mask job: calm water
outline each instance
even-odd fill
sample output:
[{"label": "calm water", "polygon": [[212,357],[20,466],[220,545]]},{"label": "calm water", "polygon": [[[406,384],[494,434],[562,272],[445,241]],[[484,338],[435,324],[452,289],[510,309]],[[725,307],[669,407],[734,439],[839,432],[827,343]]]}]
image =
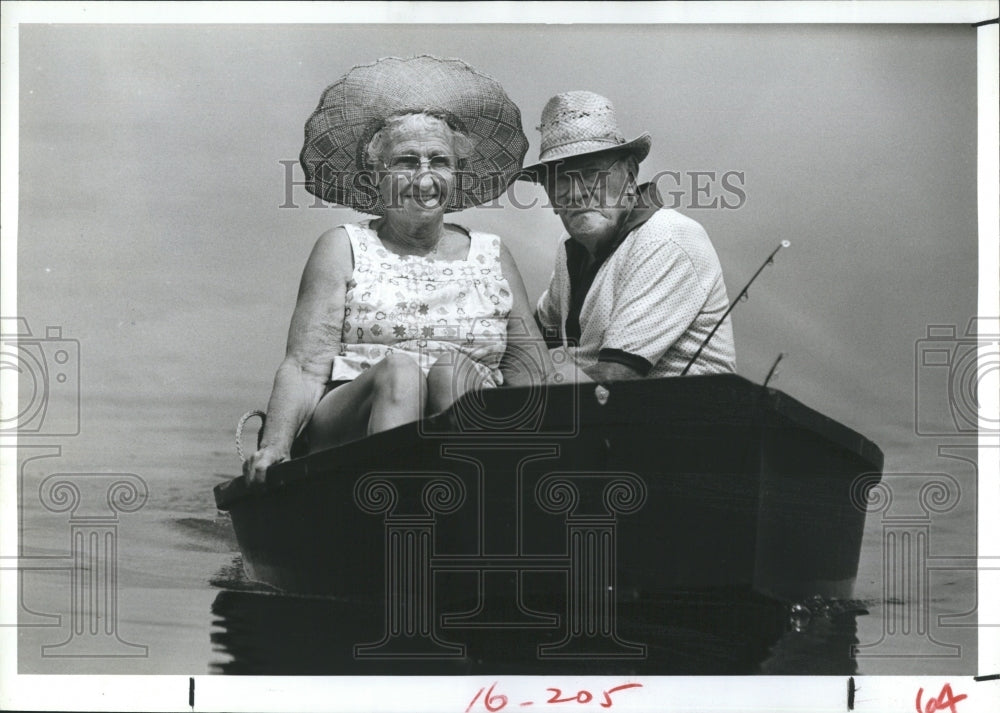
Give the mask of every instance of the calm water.
[{"label": "calm water", "polygon": [[[504,673],[501,668],[482,665],[477,654],[488,650],[531,651],[539,633],[495,632],[471,642],[466,657],[443,665],[359,663],[351,659],[351,645],[377,639],[382,611],[374,602],[369,610],[330,599],[286,597],[246,580],[228,518],[215,510],[211,487],[238,472],[229,426],[240,407],[215,400],[189,399],[142,406],[143,419],[115,420],[111,415],[134,403],[90,401],[91,431],[101,430],[103,439],[69,439],[60,450],[30,445],[21,449],[24,572],[18,669],[24,673],[328,674],[333,673]],[[883,590],[883,518],[869,514],[855,598],[849,601],[804,601],[796,608],[761,598],[743,597],[735,603],[717,597],[680,595],[647,605],[643,610],[620,609],[619,630],[626,640],[651,641],[646,662],[560,664],[552,672],[608,673],[623,671],[670,674],[836,674],[914,672],[973,672],[975,665],[975,574],[960,555],[975,553],[970,536],[975,497],[967,497],[975,468],[956,459],[951,475],[965,487],[953,510],[930,521],[931,555],[954,554],[929,564],[930,596],[924,600],[910,592]],[[120,514],[114,526],[118,549],[117,612],[102,604],[98,635],[89,634],[90,619],[73,618],[70,600],[74,591],[69,566],[71,524],[68,512],[52,512],[54,495],[41,505],[46,478],[64,472],[81,488],[82,504],[75,514],[107,515],[105,479],[73,473],[135,473],[149,490],[143,508]],[[894,512],[919,511],[920,475],[890,476]],[[908,615],[915,628],[906,635],[885,636],[906,606],[926,614],[930,633],[917,631],[922,613]],[[907,450],[882,443],[891,464]],[[874,655],[851,656],[852,646],[861,643]],[[199,422],[217,424],[201,430]]]},{"label": "calm water", "polygon": [[[284,160],[294,160],[301,146],[302,124],[323,88],[349,67],[387,55],[433,54],[461,58],[498,80],[522,109],[535,160],[541,107],[556,92],[585,87],[608,93],[628,134],[651,131],[655,143],[643,171],[746,170],[748,201],[740,210],[687,210],[711,235],[733,295],[782,237],[793,242],[734,315],[740,372],[759,383],[780,351],[788,353],[778,388],[869,436],[886,452],[886,470],[896,472],[891,513],[929,518],[919,495],[930,473],[947,473],[962,490],[953,508],[928,520],[927,597],[885,588],[883,544],[893,527],[878,514],[869,518],[854,601],[811,605],[808,622],[756,600],[728,610],[712,602],[663,601],[655,617],[667,644],[655,653],[665,672],[965,672],[975,669],[975,481],[973,465],[937,454],[938,441],[913,436],[915,395],[942,433],[953,427],[945,368],[915,369],[915,351],[932,325],[955,325],[950,347],[973,343],[964,328],[977,309],[976,30],[968,25],[536,25],[528,26],[380,25],[71,25],[23,25],[20,31],[18,309],[39,336],[52,324],[79,343],[83,391],[79,437],[21,438],[23,468],[21,672],[191,673],[274,670],[267,651],[279,651],[295,672],[325,665],[314,646],[345,621],[335,603],[293,600],[247,589],[227,524],[215,511],[211,487],[238,472],[230,433],[242,412],[266,403],[271,376],[281,357],[299,276],[316,235],[355,216],[344,209],[317,208],[299,185],[294,195],[298,209],[286,209]],[[143,653],[135,658],[60,657],[73,628],[70,512],[50,512],[39,500],[39,485],[53,473],[135,473],[149,489],[145,506],[100,527],[117,527],[117,610],[102,617],[113,652]],[[468,211],[460,221],[504,237],[520,265],[532,301],[548,280],[560,229],[556,215],[541,209]],[[606,58],[626,46],[649,76],[673,77],[669,91],[653,92]],[[876,643],[875,657],[849,657],[852,641]],[[919,614],[905,634],[896,620],[907,607]],[[70,181],[53,184],[53,155]]]}]

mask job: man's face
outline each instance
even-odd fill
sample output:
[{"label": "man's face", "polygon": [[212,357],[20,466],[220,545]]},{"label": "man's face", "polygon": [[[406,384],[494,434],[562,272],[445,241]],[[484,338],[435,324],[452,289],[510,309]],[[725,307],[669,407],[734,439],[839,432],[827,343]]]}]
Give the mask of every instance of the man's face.
[{"label": "man's face", "polygon": [[569,159],[552,167],[546,189],[556,213],[571,236],[592,250],[605,241],[613,238],[624,223],[634,203],[630,196],[634,195],[634,179],[631,174],[627,157],[621,153],[607,152]]}]

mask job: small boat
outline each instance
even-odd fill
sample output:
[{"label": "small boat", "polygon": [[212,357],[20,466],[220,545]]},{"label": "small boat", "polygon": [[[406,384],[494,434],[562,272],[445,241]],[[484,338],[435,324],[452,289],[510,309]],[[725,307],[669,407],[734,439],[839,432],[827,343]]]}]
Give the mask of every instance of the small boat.
[{"label": "small boat", "polygon": [[467,394],[444,413],[329,450],[296,458],[270,468],[264,488],[252,489],[241,476],[215,487],[216,506],[230,514],[248,578],[286,592],[366,602],[385,600],[387,619],[426,628],[431,612],[445,612],[441,625],[497,621],[506,626],[545,626],[553,609],[599,627],[619,603],[691,590],[752,592],[788,602],[814,597],[851,598],[864,528],[867,490],[880,480],[884,454],[867,438],[780,392],[730,374],[616,382],[605,388],[591,384],[501,388]]}]

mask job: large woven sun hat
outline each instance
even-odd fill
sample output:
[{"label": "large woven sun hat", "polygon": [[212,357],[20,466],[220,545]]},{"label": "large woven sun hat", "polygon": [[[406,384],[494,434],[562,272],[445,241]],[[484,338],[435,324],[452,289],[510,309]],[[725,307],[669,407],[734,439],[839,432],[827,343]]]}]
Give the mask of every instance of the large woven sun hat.
[{"label": "large woven sun hat", "polygon": [[585,155],[614,149],[630,151],[640,163],[648,154],[651,144],[651,137],[647,132],[628,142],[619,127],[615,110],[610,100],[591,91],[570,91],[553,96],[544,107],[538,129],[541,133],[541,142],[539,162],[526,168],[518,177],[525,180],[539,181],[547,173],[547,164]]},{"label": "large woven sun hat", "polygon": [[522,166],[528,143],[521,126],[520,111],[497,82],[460,60],[422,55],[409,58],[386,57],[369,64],[356,66],[324,91],[317,107],[305,125],[305,142],[299,158],[306,176],[306,190],[324,200],[370,214],[383,215],[384,206],[376,186],[377,178],[365,152],[369,143],[388,118],[403,114],[425,112],[443,118],[452,128],[465,134],[474,144],[473,154],[460,162],[456,185],[445,211],[452,212],[491,201],[505,191]]}]

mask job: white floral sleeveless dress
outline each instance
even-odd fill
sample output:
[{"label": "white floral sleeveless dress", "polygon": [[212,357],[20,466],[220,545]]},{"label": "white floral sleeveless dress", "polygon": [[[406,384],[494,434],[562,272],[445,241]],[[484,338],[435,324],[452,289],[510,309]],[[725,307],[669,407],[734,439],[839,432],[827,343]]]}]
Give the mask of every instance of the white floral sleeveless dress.
[{"label": "white floral sleeveless dress", "polygon": [[340,353],[334,359],[330,381],[352,380],[390,353],[408,354],[419,363],[425,374],[442,355],[460,353],[474,361],[486,387],[500,386],[504,381],[498,366],[506,348],[507,321],[512,305],[512,293],[501,267],[499,237],[468,230],[471,240],[467,260],[445,261],[422,256],[400,256],[385,247],[367,222],[343,225],[351,241],[354,257],[354,272],[346,294]]}]

